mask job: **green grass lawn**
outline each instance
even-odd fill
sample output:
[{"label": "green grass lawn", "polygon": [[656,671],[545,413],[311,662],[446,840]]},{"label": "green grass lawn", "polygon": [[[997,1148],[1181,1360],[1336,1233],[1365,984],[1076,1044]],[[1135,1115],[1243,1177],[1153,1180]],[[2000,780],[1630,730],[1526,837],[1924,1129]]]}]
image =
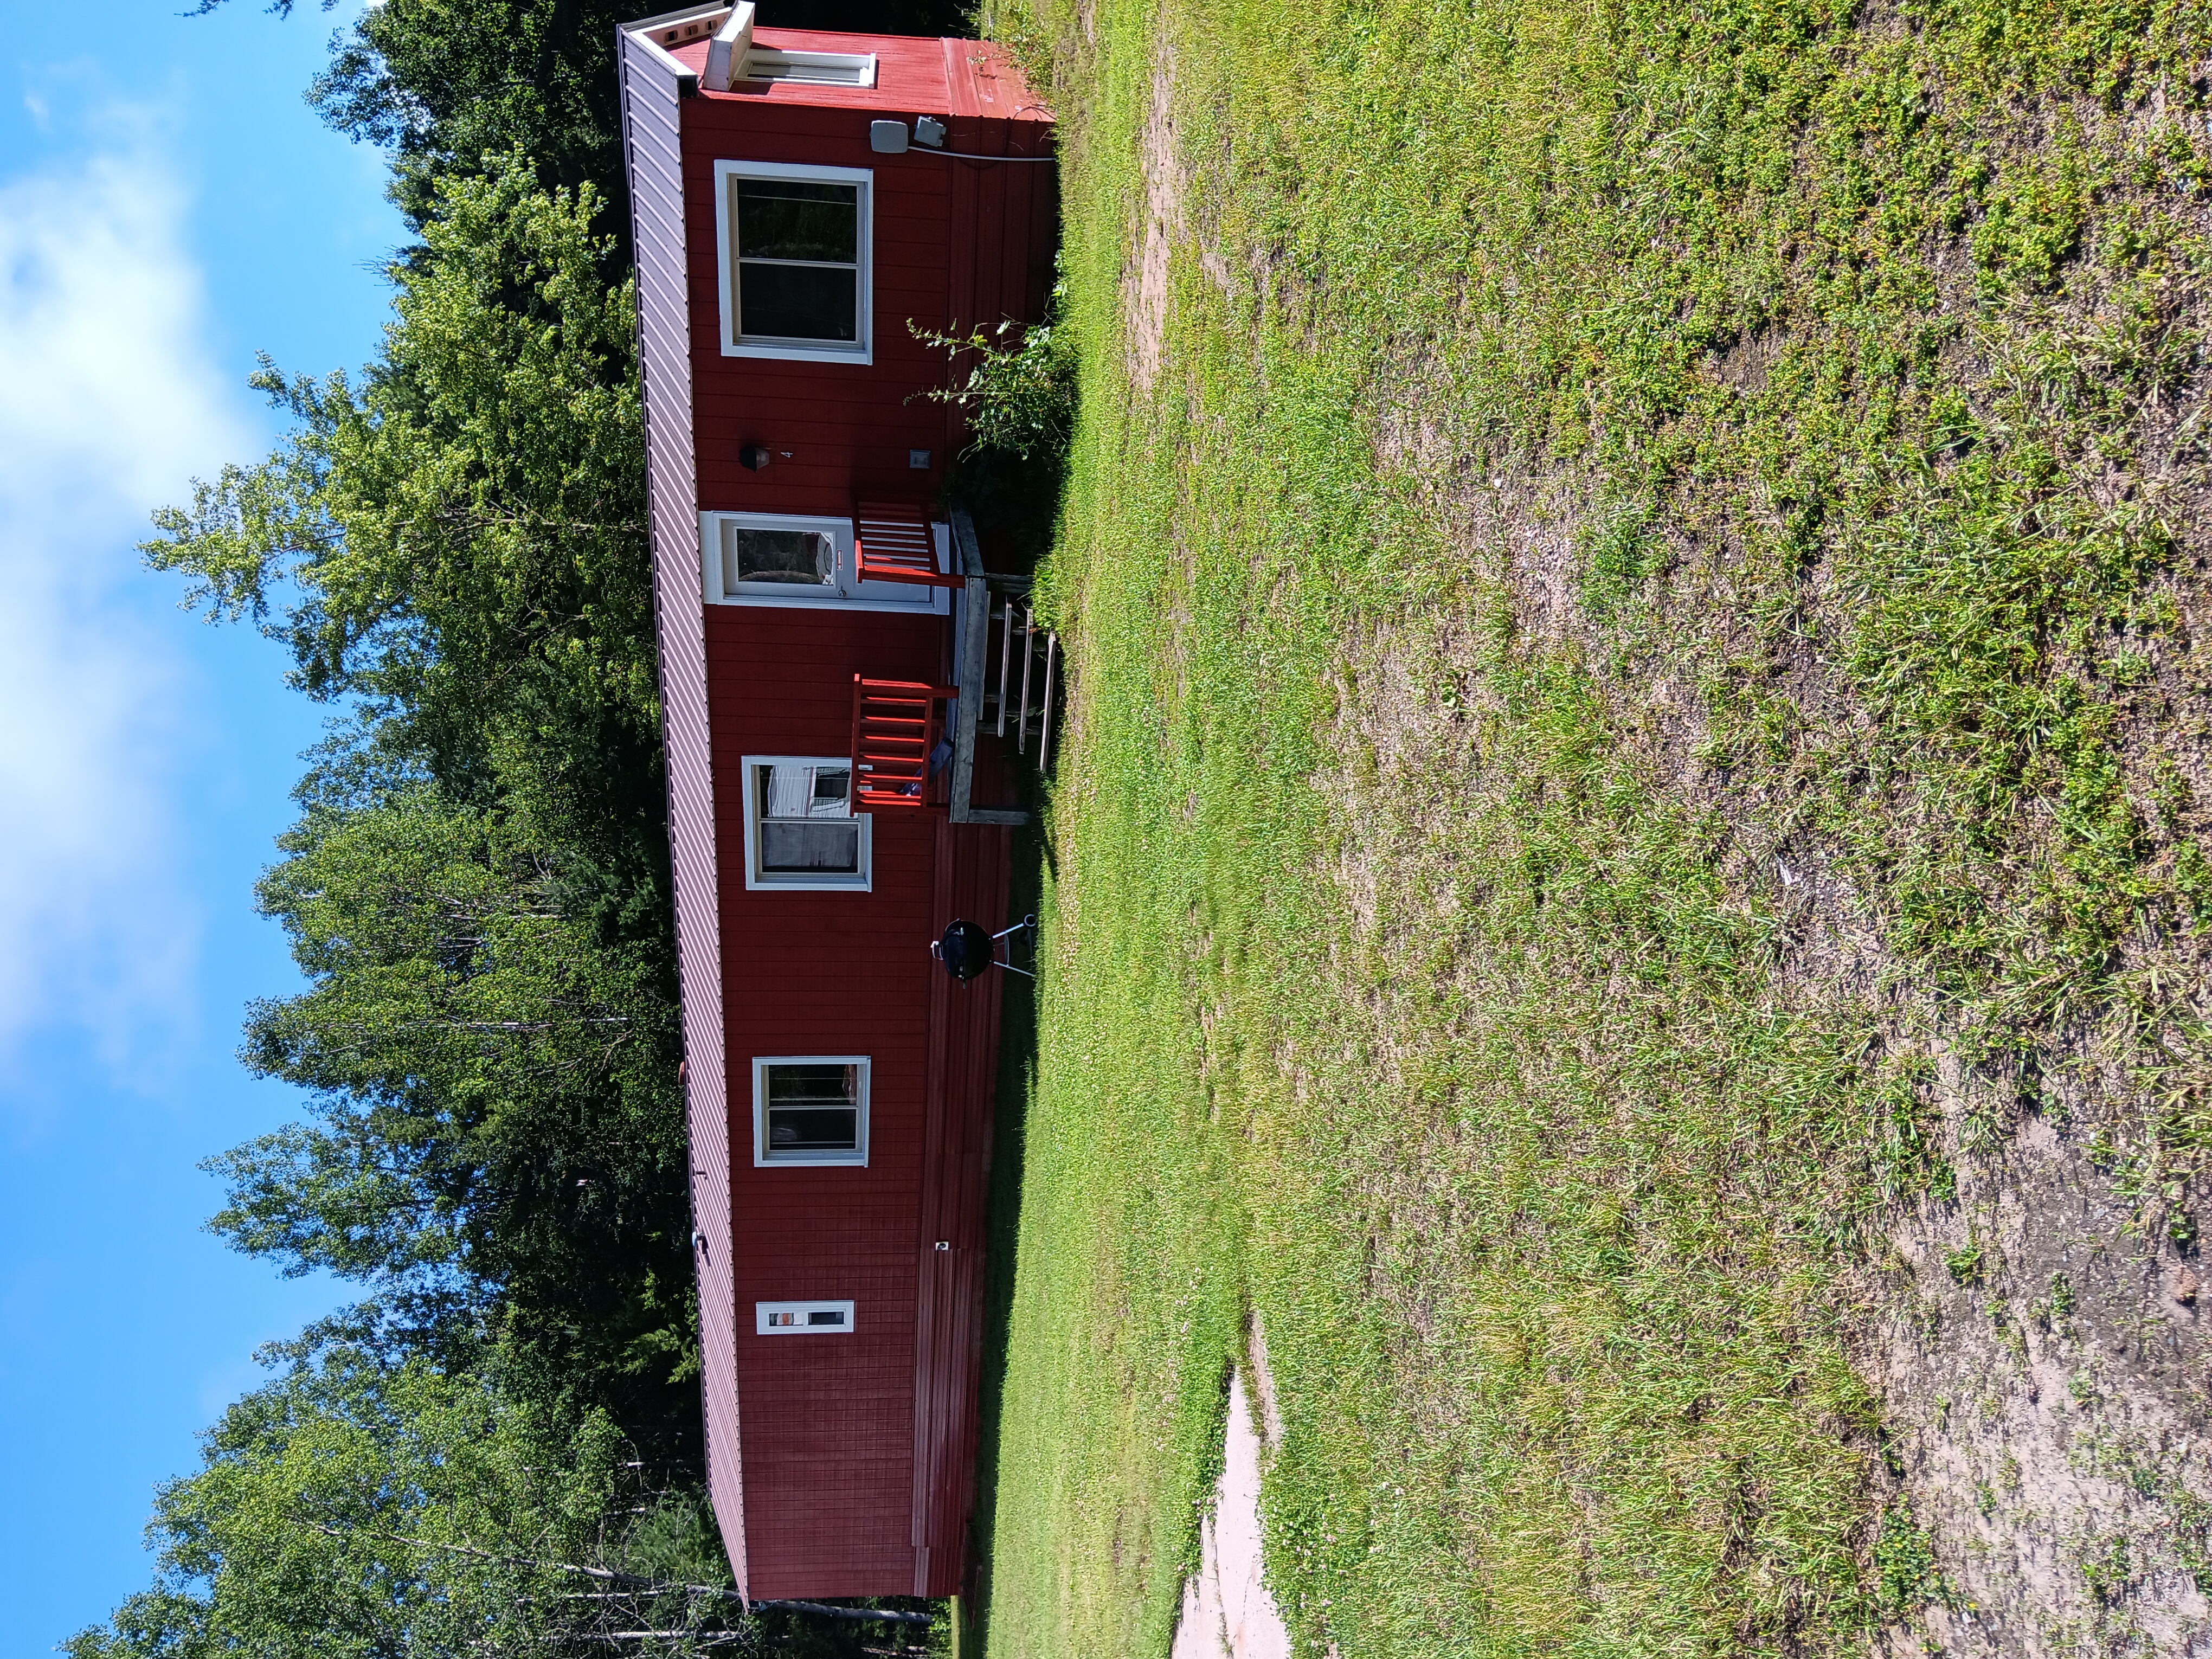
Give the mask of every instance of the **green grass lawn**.
[{"label": "green grass lawn", "polygon": [[2136,1090],[2112,1109],[2108,1154],[2144,1193],[2192,1175],[2203,1143],[2202,1043],[2171,1036],[2173,984],[2202,970],[2205,665],[2192,645],[2206,225],[2205,13],[2152,5],[1326,5],[1082,0],[999,15],[1062,111],[1068,320],[1082,349],[1082,408],[1060,538],[1039,580],[1075,670],[1041,906],[1047,925],[987,1513],[987,1644],[998,1659],[1164,1653],[1217,1460],[1226,1368],[1262,1330],[1287,1431],[1265,1490],[1271,1575],[1304,1655],[1734,1654],[1841,1652],[1944,1591],[1886,1458],[1877,1397],[1846,1357],[1890,1204],[1948,1193],[1961,1144],[1931,1103],[1946,1066],[2025,1097],[2051,1057],[2115,1032]]}]

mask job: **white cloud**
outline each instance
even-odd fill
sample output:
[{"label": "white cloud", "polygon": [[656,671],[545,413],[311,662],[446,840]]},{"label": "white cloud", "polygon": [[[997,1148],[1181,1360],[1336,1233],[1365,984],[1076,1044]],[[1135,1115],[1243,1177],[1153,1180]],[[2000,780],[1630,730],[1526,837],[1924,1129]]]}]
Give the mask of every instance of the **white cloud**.
[{"label": "white cloud", "polygon": [[161,591],[141,570],[135,550],[151,507],[184,496],[189,477],[250,453],[254,440],[207,350],[200,277],[184,247],[185,190],[149,151],[97,155],[0,180],[0,1059],[35,1032],[75,1028],[120,1078],[157,1060],[190,1021],[199,921],[177,849],[177,791],[198,744],[190,707],[203,696]]}]

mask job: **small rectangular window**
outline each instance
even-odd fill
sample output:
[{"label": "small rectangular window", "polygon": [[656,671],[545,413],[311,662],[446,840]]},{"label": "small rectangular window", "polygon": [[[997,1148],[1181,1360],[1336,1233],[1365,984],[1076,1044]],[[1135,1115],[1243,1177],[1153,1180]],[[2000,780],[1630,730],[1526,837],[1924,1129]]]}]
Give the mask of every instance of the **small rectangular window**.
[{"label": "small rectangular window", "polygon": [[852,811],[850,757],[745,757],[743,762],[748,888],[868,890],[871,881],[872,816]]},{"label": "small rectangular window", "polygon": [[854,1329],[854,1304],[849,1300],[832,1301],[757,1303],[757,1334],[763,1335],[811,1334],[848,1334]]},{"label": "small rectangular window", "polygon": [[[727,161],[716,163],[725,355],[870,361],[871,174],[866,170]],[[770,59],[810,58],[826,54],[769,54]],[[823,75],[794,75],[789,78],[821,79]]]},{"label": "small rectangular window", "polygon": [[787,1056],[756,1059],[754,1065],[756,1164],[866,1164],[867,1158],[869,1060],[860,1056]]}]

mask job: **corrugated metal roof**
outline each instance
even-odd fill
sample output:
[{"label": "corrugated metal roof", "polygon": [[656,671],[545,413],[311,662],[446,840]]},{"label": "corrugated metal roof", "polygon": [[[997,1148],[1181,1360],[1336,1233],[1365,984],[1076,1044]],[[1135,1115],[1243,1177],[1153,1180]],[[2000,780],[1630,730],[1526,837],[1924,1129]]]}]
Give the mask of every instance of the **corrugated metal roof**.
[{"label": "corrugated metal roof", "polygon": [[[703,1407],[711,1498],[740,1592],[749,1592],[732,1298],[730,1157],[713,775],[708,727],[703,602],[697,565],[697,515],[679,126],[686,71],[629,27],[619,32],[626,154],[631,185],[639,289],[640,347],[647,441],[649,514],[654,573],[691,1157],[691,1187],[702,1340]],[[710,5],[679,15],[727,11]]]}]

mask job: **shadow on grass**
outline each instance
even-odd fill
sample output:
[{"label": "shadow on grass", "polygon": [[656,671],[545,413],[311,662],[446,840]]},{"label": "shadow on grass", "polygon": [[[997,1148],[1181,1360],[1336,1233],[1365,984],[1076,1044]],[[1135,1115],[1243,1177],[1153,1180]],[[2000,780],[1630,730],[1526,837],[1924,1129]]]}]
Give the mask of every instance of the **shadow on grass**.
[{"label": "shadow on grass", "polygon": [[[1004,976],[986,1226],[978,1446],[964,1595],[953,1620],[955,1651],[962,1659],[983,1652],[1000,1467],[999,1449],[1022,1207],[1026,1131],[1037,1059],[1036,981],[1012,973]],[[1066,485],[1066,451],[1017,454],[973,444],[956,458],[946,484],[946,501],[970,514],[985,565],[1002,594],[1024,593],[1055,538]],[[1046,821],[1048,781],[1035,769],[1036,752],[1018,757],[1008,744],[1002,750],[1006,785],[1015,804],[1027,809],[1030,821],[1013,831],[1010,865],[1009,917],[1042,914],[1053,865]],[[1053,702],[1065,707],[1066,666],[1063,659],[1061,694]]]},{"label": "shadow on grass", "polygon": [[[1010,1323],[1021,1219],[1026,1127],[1037,1058],[1037,1013],[1035,981],[1009,974],[1005,981],[987,1214],[978,1449],[968,1575],[960,1620],[960,1659],[982,1653],[997,1495],[1001,1475],[999,1451]],[[1034,772],[1013,770],[1032,821],[1014,831],[1011,869],[1010,915],[1040,913],[1050,860],[1050,850],[1042,821],[1045,791]]]}]

